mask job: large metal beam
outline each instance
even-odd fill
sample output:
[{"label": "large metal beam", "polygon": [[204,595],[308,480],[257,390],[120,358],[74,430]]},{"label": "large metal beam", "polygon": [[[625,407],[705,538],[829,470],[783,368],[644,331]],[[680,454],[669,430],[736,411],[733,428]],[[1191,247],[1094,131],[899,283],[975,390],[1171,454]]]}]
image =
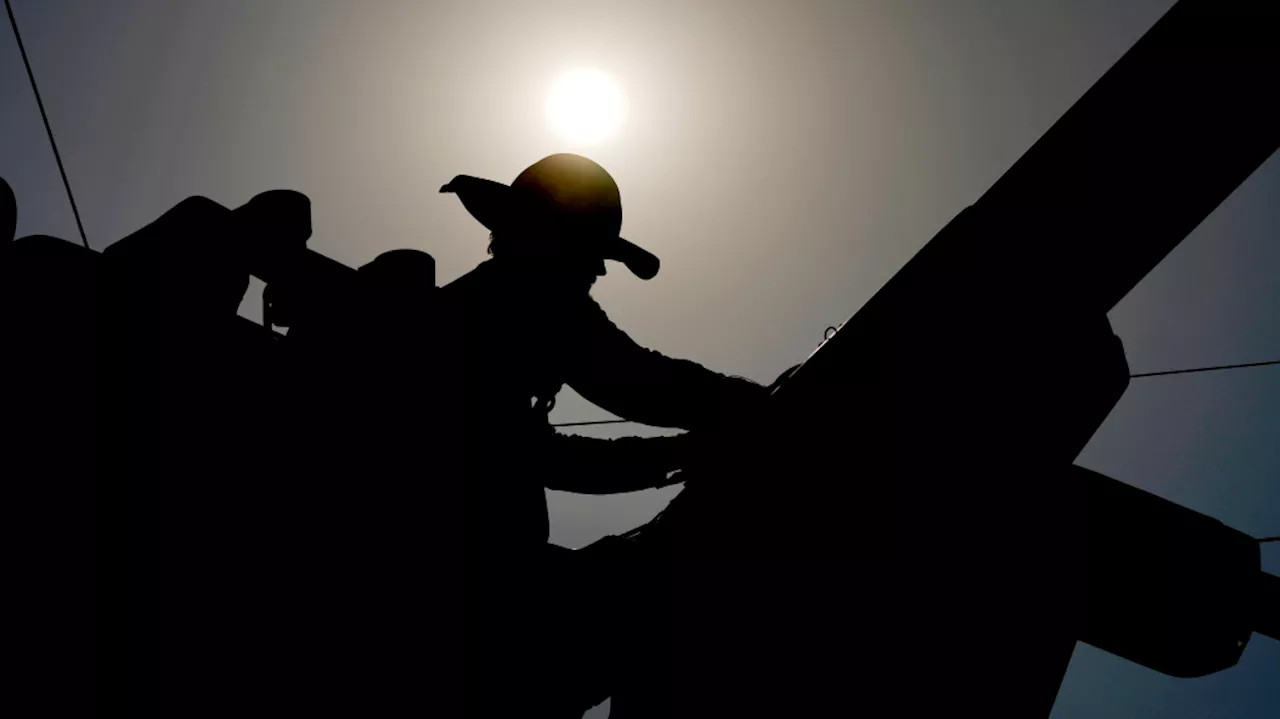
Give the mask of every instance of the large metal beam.
[{"label": "large metal beam", "polygon": [[[838,381],[846,357],[880,338],[863,330],[877,319],[909,320],[972,295],[999,296],[1023,314],[1097,313],[1113,307],[1280,146],[1280,107],[1273,91],[1280,79],[1280,3],[1245,0],[1183,0],[1175,5],[965,213],[964,228],[923,248],[842,330],[834,335],[795,377],[788,394]],[[882,334],[890,325],[874,322]]]}]

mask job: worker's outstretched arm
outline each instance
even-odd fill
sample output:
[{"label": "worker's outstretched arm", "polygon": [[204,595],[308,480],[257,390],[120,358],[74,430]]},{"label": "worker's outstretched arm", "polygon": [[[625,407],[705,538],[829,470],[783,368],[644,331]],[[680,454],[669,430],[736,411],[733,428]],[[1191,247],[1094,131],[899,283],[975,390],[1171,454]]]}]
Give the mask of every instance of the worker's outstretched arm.
[{"label": "worker's outstretched arm", "polygon": [[690,450],[687,435],[645,438],[631,437],[616,439],[604,439],[562,434],[557,434],[551,445],[553,474],[544,480],[546,488],[582,494],[613,494],[644,490],[678,483],[668,476],[681,467]]},{"label": "worker's outstretched arm", "polygon": [[590,301],[583,309],[582,345],[576,351],[567,384],[589,401],[626,419],[653,426],[698,430],[715,426],[762,401],[768,389],[750,380],[719,374],[691,361],[671,358],[640,346],[609,320],[597,303]]}]

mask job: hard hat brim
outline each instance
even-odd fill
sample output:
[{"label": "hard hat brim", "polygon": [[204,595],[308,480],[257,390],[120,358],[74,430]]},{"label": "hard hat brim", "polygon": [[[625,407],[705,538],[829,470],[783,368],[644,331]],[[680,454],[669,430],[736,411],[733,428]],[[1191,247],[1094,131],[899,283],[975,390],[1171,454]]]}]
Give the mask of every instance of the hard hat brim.
[{"label": "hard hat brim", "polygon": [[[491,180],[465,175],[459,175],[440,188],[440,192],[456,194],[466,210],[486,228],[495,233],[504,231],[520,217],[516,196],[512,186]],[[600,258],[621,261],[634,275],[644,280],[652,279],[658,272],[661,263],[656,256],[637,245],[619,236],[613,236],[598,242]]]}]

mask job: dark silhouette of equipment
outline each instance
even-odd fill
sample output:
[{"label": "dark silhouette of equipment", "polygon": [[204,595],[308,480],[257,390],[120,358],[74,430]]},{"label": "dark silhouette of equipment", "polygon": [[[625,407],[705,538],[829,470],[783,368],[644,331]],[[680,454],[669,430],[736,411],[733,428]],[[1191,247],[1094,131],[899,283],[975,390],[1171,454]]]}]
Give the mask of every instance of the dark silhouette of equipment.
[{"label": "dark silhouette of equipment", "polygon": [[679,716],[816,714],[855,701],[903,716],[932,716],[968,706],[988,716],[1047,717],[1077,639],[1175,676],[1198,676],[1234,665],[1252,631],[1274,632],[1273,577],[1261,573],[1257,544],[1212,520],[1071,464],[1126,388],[1128,370],[1104,315],[1280,145],[1280,112],[1266,90],[1280,74],[1280,10],[1273,3],[1180,1],[981,198],[957,216],[772,394],[767,407],[724,432],[724,448],[751,447],[752,452],[709,452],[704,465],[686,470],[687,487],[657,520],[633,536],[682,559],[673,647]]},{"label": "dark silhouette of equipment", "polygon": [[[687,487],[654,522],[581,554],[592,561],[627,554],[669,563],[670,662],[585,693],[614,697],[614,716],[783,716],[840,710],[854,702],[909,717],[973,706],[987,716],[1047,716],[1077,640],[1175,677],[1202,676],[1235,665],[1253,632],[1280,639],[1280,578],[1262,572],[1257,541],[1219,522],[1072,463],[1128,386],[1128,365],[1104,315],[1280,144],[1280,110],[1266,90],[1280,73],[1280,6],[1239,0],[1182,0],[974,205],[961,212],[867,304],[776,386],[766,405],[707,438],[706,451],[684,471]],[[460,557],[451,414],[457,407],[431,255],[400,249],[354,269],[310,250],[310,202],[300,193],[274,189],[235,209],[195,197],[99,253],[53,237],[31,236],[0,244],[11,432],[5,435],[7,518],[31,548],[17,565],[21,617],[30,618],[25,683],[65,716],[83,716],[95,700],[101,712],[141,717],[219,713],[378,715],[414,708],[435,716],[459,716],[461,622]],[[263,326],[235,315],[252,274],[267,282]],[[0,185],[0,231],[12,236],[17,205]],[[66,690],[94,683],[96,696]]]}]

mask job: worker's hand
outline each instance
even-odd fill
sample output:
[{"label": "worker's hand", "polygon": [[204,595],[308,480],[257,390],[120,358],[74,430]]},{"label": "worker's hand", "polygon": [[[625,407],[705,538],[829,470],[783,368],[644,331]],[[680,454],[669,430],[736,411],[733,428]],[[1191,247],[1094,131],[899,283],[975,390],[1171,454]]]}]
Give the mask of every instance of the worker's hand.
[{"label": "worker's hand", "polygon": [[663,488],[684,482],[685,478],[682,470],[677,470],[668,474],[665,479],[660,482],[655,484],[653,488]]},{"label": "worker's hand", "polygon": [[680,434],[661,438],[668,447],[669,471],[677,471],[690,467],[702,449],[702,444],[699,440],[701,436],[697,433],[684,432]]},{"label": "worker's hand", "polygon": [[642,464],[664,474],[685,469],[693,463],[703,448],[702,436],[697,433],[683,432],[679,434],[647,437],[631,437],[604,441],[619,449],[627,448],[633,458],[633,463]]},{"label": "worker's hand", "polygon": [[770,394],[780,386],[796,372],[801,367],[803,363],[795,365],[781,373],[767,389]]}]

